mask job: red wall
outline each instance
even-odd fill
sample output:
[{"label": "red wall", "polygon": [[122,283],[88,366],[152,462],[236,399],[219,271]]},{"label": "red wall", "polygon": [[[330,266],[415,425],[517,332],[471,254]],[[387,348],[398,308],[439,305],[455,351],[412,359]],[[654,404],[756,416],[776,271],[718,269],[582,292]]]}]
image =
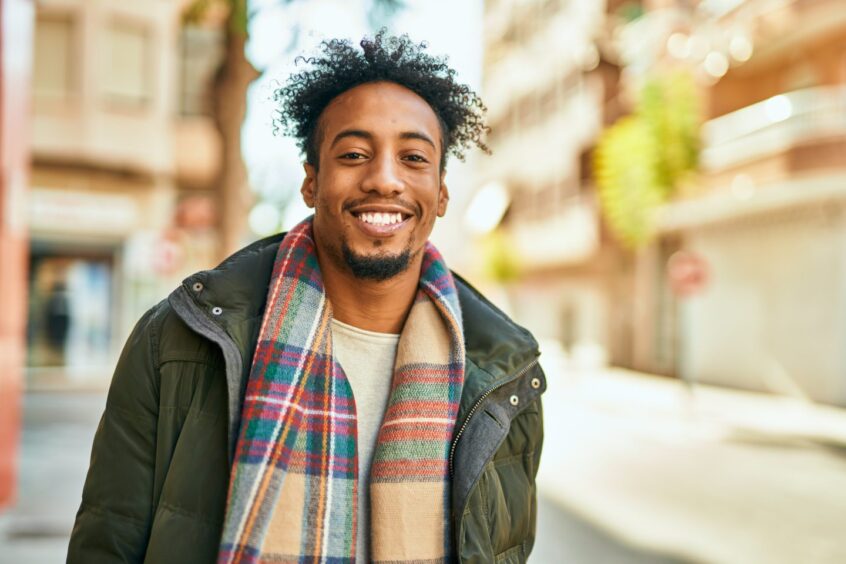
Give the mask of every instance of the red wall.
[{"label": "red wall", "polygon": [[16,489],[16,469],[21,417],[21,399],[25,353],[26,292],[27,250],[25,200],[29,178],[29,127],[30,79],[34,9],[34,0],[0,0],[0,509],[13,502]]}]

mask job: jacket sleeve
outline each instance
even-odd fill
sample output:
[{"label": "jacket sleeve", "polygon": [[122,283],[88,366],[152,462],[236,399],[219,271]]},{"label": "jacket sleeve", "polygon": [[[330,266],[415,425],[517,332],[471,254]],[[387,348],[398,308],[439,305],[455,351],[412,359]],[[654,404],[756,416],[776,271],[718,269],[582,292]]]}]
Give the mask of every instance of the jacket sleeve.
[{"label": "jacket sleeve", "polygon": [[126,563],[143,562],[152,520],[154,474],[159,393],[158,388],[157,336],[155,328],[155,307],[142,317],[131,334],[119,358],[109,391],[105,409],[95,435],[88,472],[70,541],[67,560],[68,564]]}]

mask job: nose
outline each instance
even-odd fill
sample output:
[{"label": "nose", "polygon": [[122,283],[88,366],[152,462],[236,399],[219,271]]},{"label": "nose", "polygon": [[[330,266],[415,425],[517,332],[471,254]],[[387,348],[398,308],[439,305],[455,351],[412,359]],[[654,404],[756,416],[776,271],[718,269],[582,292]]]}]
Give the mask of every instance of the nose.
[{"label": "nose", "polygon": [[361,188],[366,192],[375,192],[382,196],[388,196],[400,194],[404,189],[404,183],[401,177],[399,168],[400,164],[388,153],[375,156],[368,167],[366,175],[362,182]]}]

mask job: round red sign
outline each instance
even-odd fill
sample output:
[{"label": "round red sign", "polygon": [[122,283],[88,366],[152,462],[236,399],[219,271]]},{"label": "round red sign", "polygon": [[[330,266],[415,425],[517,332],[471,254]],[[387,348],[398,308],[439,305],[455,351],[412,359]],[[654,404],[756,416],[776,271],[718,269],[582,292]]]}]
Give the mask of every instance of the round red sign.
[{"label": "round red sign", "polygon": [[667,271],[670,287],[674,294],[683,297],[691,296],[702,291],[707,283],[709,274],[707,262],[699,255],[690,251],[678,251],[669,258],[667,265]]}]

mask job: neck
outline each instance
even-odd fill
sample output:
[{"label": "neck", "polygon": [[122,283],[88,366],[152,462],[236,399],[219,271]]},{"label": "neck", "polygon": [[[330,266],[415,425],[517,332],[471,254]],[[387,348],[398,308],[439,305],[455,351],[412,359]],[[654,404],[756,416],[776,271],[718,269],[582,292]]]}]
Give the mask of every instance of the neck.
[{"label": "neck", "polygon": [[318,251],[317,256],[327,297],[332,305],[334,318],[344,323],[363,329],[376,332],[397,334],[401,332],[417,291],[422,263],[422,253],[418,253],[412,260],[407,270],[385,281],[378,281],[356,278],[345,265],[341,265]]}]

